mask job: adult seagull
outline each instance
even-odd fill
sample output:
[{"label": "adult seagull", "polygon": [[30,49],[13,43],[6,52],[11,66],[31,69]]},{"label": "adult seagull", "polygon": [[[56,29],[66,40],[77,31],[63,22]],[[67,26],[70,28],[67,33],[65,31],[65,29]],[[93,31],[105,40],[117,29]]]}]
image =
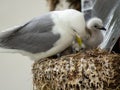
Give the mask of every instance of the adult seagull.
[{"label": "adult seagull", "polygon": [[103,37],[100,31],[104,29],[103,26],[102,20],[98,18],[92,18],[87,22],[86,23],[84,17],[83,13],[80,12],[76,10],[70,9],[66,10],[60,11],[53,11],[38,17],[36,17],[24,24],[20,26],[15,27],[7,30],[0,33],[0,47],[4,48],[6,50],[0,51],[1,52],[17,52],[28,56],[33,60],[38,60],[42,58],[49,57],[63,51],[72,44],[73,41],[75,40],[76,36],[83,41],[83,45],[84,43],[86,47],[90,47],[90,49],[92,45],[92,48],[98,46],[102,41]]}]

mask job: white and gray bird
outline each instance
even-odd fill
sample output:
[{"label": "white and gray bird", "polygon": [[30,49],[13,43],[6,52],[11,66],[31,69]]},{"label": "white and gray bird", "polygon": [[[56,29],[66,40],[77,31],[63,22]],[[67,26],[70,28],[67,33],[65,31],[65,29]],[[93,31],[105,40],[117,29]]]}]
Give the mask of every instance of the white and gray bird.
[{"label": "white and gray bird", "polygon": [[[101,20],[97,18],[92,18],[94,19],[89,20],[87,24],[85,22],[84,16],[81,12],[71,9],[67,9],[69,10],[59,11],[54,11],[43,15],[39,17],[34,18],[28,22],[24,24],[0,33],[0,47],[7,49],[2,52],[17,52],[28,56],[33,60],[39,60],[39,59],[51,56],[61,52],[71,45],[73,44],[71,43],[75,40],[76,34],[77,33],[83,41],[86,47],[93,47],[95,44],[95,47],[102,42],[103,36],[101,36],[100,30],[103,29],[103,25]],[[87,26],[87,30],[86,28]]]}]

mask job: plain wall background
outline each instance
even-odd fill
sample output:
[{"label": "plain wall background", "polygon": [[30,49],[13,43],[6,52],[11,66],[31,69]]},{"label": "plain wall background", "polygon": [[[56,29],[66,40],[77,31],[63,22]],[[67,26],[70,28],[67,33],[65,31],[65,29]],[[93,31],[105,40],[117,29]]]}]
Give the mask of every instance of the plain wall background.
[{"label": "plain wall background", "polygon": [[[32,83],[32,71],[31,73],[32,64],[33,62],[29,60],[30,59],[26,57],[19,54],[4,53],[0,53],[0,90],[33,90]],[[46,0],[0,0],[0,30],[3,30],[9,28],[13,26],[22,24],[36,16],[40,16],[39,15],[48,11],[48,9],[47,5]]]}]

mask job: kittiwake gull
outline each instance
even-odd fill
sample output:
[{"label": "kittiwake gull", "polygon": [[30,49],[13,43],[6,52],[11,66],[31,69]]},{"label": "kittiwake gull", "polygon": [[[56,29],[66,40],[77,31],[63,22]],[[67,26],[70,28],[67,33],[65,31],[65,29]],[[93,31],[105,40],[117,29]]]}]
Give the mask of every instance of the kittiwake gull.
[{"label": "kittiwake gull", "polygon": [[[36,17],[24,24],[14,28],[7,30],[9,31],[4,31],[0,33],[0,47],[5,48],[5,51],[8,52],[17,52],[28,56],[33,60],[38,60],[42,58],[50,57],[50,56],[54,55],[63,51],[72,44],[76,37],[76,32],[80,37],[80,38],[87,47],[91,46],[93,42],[91,38],[91,36],[94,38],[92,35],[96,33],[92,33],[92,30],[100,31],[99,30],[103,29],[103,26],[102,21],[97,18],[94,18],[89,21],[87,25],[88,25],[87,28],[89,29],[86,29],[86,24],[83,13],[80,12],[76,10],[70,9],[66,9],[68,10],[58,11],[53,11],[38,17]],[[95,38],[97,36],[96,34]]]}]

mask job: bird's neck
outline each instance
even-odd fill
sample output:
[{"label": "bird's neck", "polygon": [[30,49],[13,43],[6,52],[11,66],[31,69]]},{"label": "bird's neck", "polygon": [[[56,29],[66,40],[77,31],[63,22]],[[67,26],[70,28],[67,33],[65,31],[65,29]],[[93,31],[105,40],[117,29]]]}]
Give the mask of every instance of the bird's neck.
[{"label": "bird's neck", "polygon": [[91,30],[86,27],[85,29],[88,35],[91,37],[93,32],[91,31],[93,30]]}]

